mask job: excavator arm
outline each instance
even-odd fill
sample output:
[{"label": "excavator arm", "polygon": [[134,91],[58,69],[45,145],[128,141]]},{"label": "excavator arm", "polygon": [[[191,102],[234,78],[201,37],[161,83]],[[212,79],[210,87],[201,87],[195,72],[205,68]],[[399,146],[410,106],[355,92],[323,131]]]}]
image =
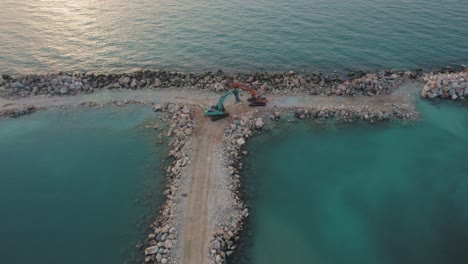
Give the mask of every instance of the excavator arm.
[{"label": "excavator arm", "polygon": [[214,121],[227,117],[228,115],[229,117],[229,113],[225,112],[224,105],[223,105],[226,99],[232,94],[235,96],[235,103],[240,102],[239,92],[237,89],[233,89],[233,90],[226,93],[222,96],[220,98],[217,104],[215,105],[207,106],[205,109],[205,115],[210,116],[213,122]]},{"label": "excavator arm", "polygon": [[251,94],[251,98],[249,98],[250,103],[249,106],[265,106],[268,101],[268,100],[264,94],[258,94],[253,88],[246,86],[245,86],[240,83],[236,82],[230,85],[231,88],[239,89],[247,91]]},{"label": "excavator arm", "polygon": [[224,111],[224,109],[223,104],[226,99],[232,94],[236,95],[235,96],[235,101],[236,103],[240,102],[239,91],[237,89],[233,89],[233,90],[228,92],[221,97],[218,102],[218,109]]},{"label": "excavator arm", "polygon": [[247,91],[252,95],[250,96],[257,98],[258,96],[255,90],[254,89],[243,85],[237,82],[235,83],[234,83],[229,87],[234,88],[236,88],[241,89]]}]

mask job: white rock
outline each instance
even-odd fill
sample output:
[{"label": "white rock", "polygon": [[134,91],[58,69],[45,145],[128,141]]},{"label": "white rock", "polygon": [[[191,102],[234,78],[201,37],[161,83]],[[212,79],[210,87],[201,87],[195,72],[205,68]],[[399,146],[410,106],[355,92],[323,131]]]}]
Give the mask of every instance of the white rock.
[{"label": "white rock", "polygon": [[161,261],[162,264],[167,264],[168,260],[167,258],[163,258]]},{"label": "white rock", "polygon": [[257,118],[256,121],[255,125],[257,129],[259,129],[263,127],[264,125],[263,119],[261,118]]},{"label": "white rock", "polygon": [[242,146],[246,143],[244,139],[243,138],[239,138],[237,141],[237,144],[240,146]]},{"label": "white rock", "polygon": [[222,259],[220,255],[216,255],[215,259],[216,263],[221,263],[222,261]]}]

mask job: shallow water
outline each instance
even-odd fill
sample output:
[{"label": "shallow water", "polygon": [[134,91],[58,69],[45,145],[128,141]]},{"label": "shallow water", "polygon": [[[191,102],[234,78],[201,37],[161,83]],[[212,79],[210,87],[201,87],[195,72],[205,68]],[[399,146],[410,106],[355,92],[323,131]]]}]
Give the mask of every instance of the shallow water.
[{"label": "shallow water", "polygon": [[124,108],[109,107],[101,109],[75,109],[71,111],[50,110],[19,118],[0,121],[0,235],[0,263],[18,264],[31,262],[40,264],[61,263],[135,263],[138,258],[135,246],[142,238],[151,219],[155,217],[163,185],[164,172],[160,169],[167,152],[165,146],[155,144],[155,134],[142,126],[144,122],[156,118],[150,108],[129,106]]},{"label": "shallow water", "polygon": [[298,70],[327,71],[353,69],[378,69],[393,68],[414,70],[418,66],[428,69],[468,63],[468,21],[467,16],[468,0],[435,1],[363,0],[346,1],[342,0],[258,1],[236,0],[232,1],[150,0],[131,1],[117,0],[87,0],[73,1],[51,0],[1,0],[0,5],[0,73],[80,71],[117,72],[144,68],[189,71],[223,70],[240,72],[265,70],[270,71]]},{"label": "shallow water", "polygon": [[466,202],[468,197],[468,107],[421,102],[417,105],[423,115],[421,123],[407,126],[389,123],[374,125],[339,125],[335,123],[320,125],[301,123],[253,138],[249,144],[249,157],[256,157],[246,161],[245,182],[248,203],[252,210],[244,240],[239,253],[233,263],[273,264],[278,263],[318,263],[325,264],[348,263],[387,263],[391,264],[422,263],[468,263],[468,206]]}]

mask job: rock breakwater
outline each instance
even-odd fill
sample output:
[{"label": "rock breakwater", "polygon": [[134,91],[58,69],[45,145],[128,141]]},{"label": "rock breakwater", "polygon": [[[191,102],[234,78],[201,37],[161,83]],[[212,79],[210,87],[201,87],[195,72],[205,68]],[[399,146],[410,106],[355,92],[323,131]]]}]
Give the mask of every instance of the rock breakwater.
[{"label": "rock breakwater", "polygon": [[295,116],[300,119],[322,119],[335,118],[347,122],[354,122],[360,120],[366,121],[372,123],[376,121],[383,121],[392,119],[411,120],[415,120],[419,118],[419,114],[414,107],[407,105],[403,105],[399,106],[395,104],[391,104],[390,110],[378,110],[368,106],[363,106],[349,107],[341,106],[321,107],[317,108],[313,107],[296,107],[282,108],[285,110],[294,111]]},{"label": "rock breakwater", "polygon": [[447,73],[436,73],[438,74],[431,73],[425,76],[424,80],[426,83],[421,93],[422,98],[423,97],[432,99],[437,98],[447,98],[455,100],[463,100],[468,98],[468,69],[459,72]]},{"label": "rock breakwater", "polygon": [[81,93],[91,93],[96,90],[103,89],[144,89],[178,87],[216,91],[228,90],[229,84],[236,82],[244,83],[256,89],[261,89],[267,92],[276,94],[280,93],[303,92],[314,95],[319,94],[330,95],[334,94],[343,96],[352,95],[377,95],[390,93],[405,81],[418,78],[418,73],[408,72],[399,72],[392,70],[376,73],[367,73],[360,71],[353,72],[346,77],[335,74],[300,74],[292,71],[284,73],[276,73],[226,74],[221,71],[214,73],[209,72],[201,74],[169,72],[161,70],[162,71],[141,71],[125,74],[97,74],[80,73],[70,74],[66,73],[50,74],[33,74],[14,77],[4,74],[0,79],[0,97],[21,97],[40,94],[47,95],[71,95]]},{"label": "rock breakwater", "polygon": [[26,106],[19,109],[13,109],[4,111],[0,111],[0,117],[8,117],[15,118],[33,113],[40,109],[34,106]]},{"label": "rock breakwater", "polygon": [[178,198],[181,196],[180,189],[185,167],[191,163],[192,151],[190,144],[195,123],[192,117],[193,113],[193,108],[185,104],[177,104],[167,103],[163,104],[152,105],[155,111],[164,112],[166,120],[170,123],[166,136],[173,138],[169,144],[172,148],[170,151],[169,156],[173,158],[172,164],[167,167],[167,184],[164,192],[165,202],[161,207],[157,218],[151,226],[151,231],[148,235],[144,245],[139,245],[139,247],[145,246],[144,252],[145,256],[145,262],[158,264],[179,263],[179,253],[171,250],[179,245],[178,235],[181,228],[180,219],[176,219],[174,212],[178,210],[179,202]]},{"label": "rock breakwater", "polygon": [[208,255],[212,264],[217,263],[226,263],[228,257],[233,253],[237,246],[236,243],[239,239],[239,235],[242,229],[244,219],[249,216],[249,211],[245,204],[240,196],[241,181],[239,173],[242,168],[241,155],[247,155],[246,145],[246,140],[263,127],[265,123],[262,117],[255,117],[261,112],[255,111],[251,111],[240,116],[234,115],[232,121],[224,130],[224,134],[222,142],[218,147],[217,156],[217,161],[221,163],[222,170],[221,174],[224,180],[223,184],[229,191],[229,195],[224,196],[222,200],[223,205],[218,207],[216,212],[217,216],[214,216],[216,223],[210,239]]}]

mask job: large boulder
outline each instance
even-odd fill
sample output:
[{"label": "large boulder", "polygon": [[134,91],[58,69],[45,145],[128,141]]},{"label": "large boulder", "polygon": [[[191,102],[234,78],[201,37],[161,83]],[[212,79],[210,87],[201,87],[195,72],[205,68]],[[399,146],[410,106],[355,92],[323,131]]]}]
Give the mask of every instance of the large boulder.
[{"label": "large boulder", "polygon": [[155,254],[159,251],[159,247],[157,246],[152,246],[145,249],[145,255],[148,255]]},{"label": "large boulder", "polygon": [[244,138],[239,138],[238,140],[237,138],[237,143],[240,147],[241,146],[245,145],[246,142],[245,142]]},{"label": "large boulder", "polygon": [[155,78],[154,85],[156,87],[160,87],[162,83],[160,79],[159,78]]},{"label": "large boulder", "polygon": [[169,239],[165,241],[164,246],[164,247],[168,249],[172,248],[173,242],[172,244],[172,240]]},{"label": "large boulder", "polygon": [[162,258],[162,256],[159,252],[156,256],[156,259],[158,263],[161,262]]},{"label": "large boulder", "polygon": [[264,125],[263,119],[261,118],[257,118],[256,121],[255,125],[257,129],[261,129]]}]

